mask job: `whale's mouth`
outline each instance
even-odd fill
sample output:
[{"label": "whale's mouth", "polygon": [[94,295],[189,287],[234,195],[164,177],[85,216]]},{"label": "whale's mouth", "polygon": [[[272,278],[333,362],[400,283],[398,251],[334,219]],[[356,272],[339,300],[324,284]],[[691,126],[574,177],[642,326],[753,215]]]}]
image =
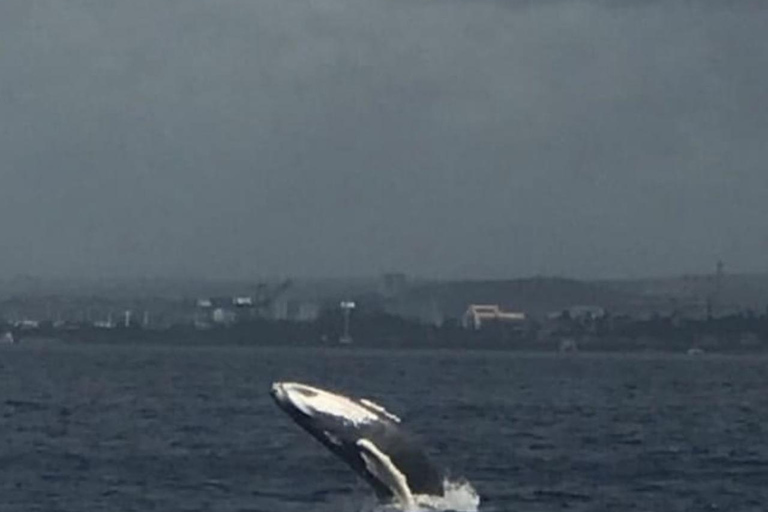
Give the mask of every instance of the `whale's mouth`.
[{"label": "whale's mouth", "polygon": [[298,394],[305,398],[313,398],[319,395],[318,391],[308,386],[296,383],[280,382],[274,382],[272,386],[270,393],[274,399],[283,401],[287,400],[291,400],[291,396],[294,394]]},{"label": "whale's mouth", "polygon": [[314,399],[318,397],[319,393],[310,387],[305,385],[287,382],[274,382],[271,388],[270,394],[279,407],[287,411],[300,411],[308,416],[312,416],[312,411],[308,409],[306,405]]},{"label": "whale's mouth", "polygon": [[281,404],[287,400],[287,395],[283,387],[282,383],[277,382],[272,384],[270,391],[270,396],[279,404]]},{"label": "whale's mouth", "polygon": [[274,400],[278,407],[292,415],[295,411],[296,407],[291,399],[290,393],[285,388],[284,384],[276,381],[272,386],[269,394]]}]

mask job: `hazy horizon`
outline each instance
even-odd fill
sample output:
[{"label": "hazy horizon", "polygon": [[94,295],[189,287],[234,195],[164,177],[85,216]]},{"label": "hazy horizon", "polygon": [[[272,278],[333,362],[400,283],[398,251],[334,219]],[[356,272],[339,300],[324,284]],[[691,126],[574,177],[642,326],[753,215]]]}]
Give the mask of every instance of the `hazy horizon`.
[{"label": "hazy horizon", "polygon": [[[354,275],[273,275],[223,276],[158,274],[150,275],[123,275],[115,274],[96,276],[21,274],[10,276],[0,276],[0,283],[37,283],[45,285],[59,283],[70,285],[131,284],[161,283],[168,284],[223,284],[256,285],[262,283],[270,283],[275,284],[287,280],[297,283],[350,282],[372,282],[379,281],[387,274],[403,274],[408,282],[444,282],[455,281],[478,282],[486,281],[490,282],[544,280],[554,280],[577,281],[592,283],[615,281],[636,281],[673,280],[689,278],[707,278],[715,276],[716,268],[707,270],[666,274],[652,274],[637,276],[582,277],[560,274],[538,274],[495,276],[462,275],[454,276],[434,276],[419,274],[409,274],[396,271]],[[742,272],[725,270],[723,275],[726,279],[733,278],[737,279],[754,278],[768,279],[768,272]]]},{"label": "hazy horizon", "polygon": [[0,277],[154,278],[362,277],[393,271],[430,278],[516,278],[542,275],[585,279],[709,274],[721,258],[728,273],[768,273],[768,94],[768,5],[758,2],[659,2],[430,0],[259,0],[47,2],[0,2],[0,241]]}]

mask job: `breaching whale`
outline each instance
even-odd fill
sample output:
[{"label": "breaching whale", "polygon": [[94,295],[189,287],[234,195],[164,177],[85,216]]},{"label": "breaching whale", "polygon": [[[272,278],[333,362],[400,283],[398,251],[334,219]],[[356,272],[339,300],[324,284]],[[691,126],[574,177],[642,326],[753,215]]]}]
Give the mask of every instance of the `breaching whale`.
[{"label": "breaching whale", "polygon": [[299,383],[279,382],[273,384],[270,393],[278,405],[299,425],[345,462],[371,486],[380,500],[397,501],[405,509],[415,509],[414,495],[442,496],[444,492],[443,475],[430,461],[415,438],[400,427],[401,419],[377,404],[365,399],[353,398]]}]

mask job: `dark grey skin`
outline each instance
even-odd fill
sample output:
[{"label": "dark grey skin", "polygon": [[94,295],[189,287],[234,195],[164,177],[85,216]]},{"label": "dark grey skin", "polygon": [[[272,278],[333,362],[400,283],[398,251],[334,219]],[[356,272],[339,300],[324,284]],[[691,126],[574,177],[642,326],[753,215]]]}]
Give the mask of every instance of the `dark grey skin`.
[{"label": "dark grey skin", "polygon": [[[326,415],[307,416],[286,400],[281,400],[273,387],[270,394],[278,405],[301,427],[347,464],[373,488],[378,499],[385,501],[393,499],[392,491],[367,470],[365,462],[361,455],[361,450],[356,444],[359,439],[367,439],[374,443],[379,450],[386,454],[407,480],[411,493],[438,496],[443,496],[443,474],[433,465],[424,452],[416,438],[402,429],[399,424],[385,417],[379,421],[367,424],[357,425],[342,421],[338,417]],[[373,410],[355,399],[351,399],[364,408]],[[339,444],[332,442],[326,434],[327,431]]]}]

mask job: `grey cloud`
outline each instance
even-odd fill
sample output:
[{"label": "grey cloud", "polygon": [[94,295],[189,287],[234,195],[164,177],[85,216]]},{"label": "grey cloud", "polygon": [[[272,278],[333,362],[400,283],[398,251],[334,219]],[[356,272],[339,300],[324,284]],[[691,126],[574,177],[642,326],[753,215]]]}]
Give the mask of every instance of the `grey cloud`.
[{"label": "grey cloud", "polygon": [[617,3],[363,0],[259,1],[5,2],[0,5],[0,147],[0,235],[10,250],[0,256],[0,273],[150,274],[176,272],[231,276],[274,274],[349,275],[396,269],[427,275],[509,276],[544,273],[590,276],[659,274],[707,268],[720,256],[734,269],[765,270],[768,175],[766,171],[768,39],[764,34],[768,13],[758,4],[632,2],[616,9]]}]

